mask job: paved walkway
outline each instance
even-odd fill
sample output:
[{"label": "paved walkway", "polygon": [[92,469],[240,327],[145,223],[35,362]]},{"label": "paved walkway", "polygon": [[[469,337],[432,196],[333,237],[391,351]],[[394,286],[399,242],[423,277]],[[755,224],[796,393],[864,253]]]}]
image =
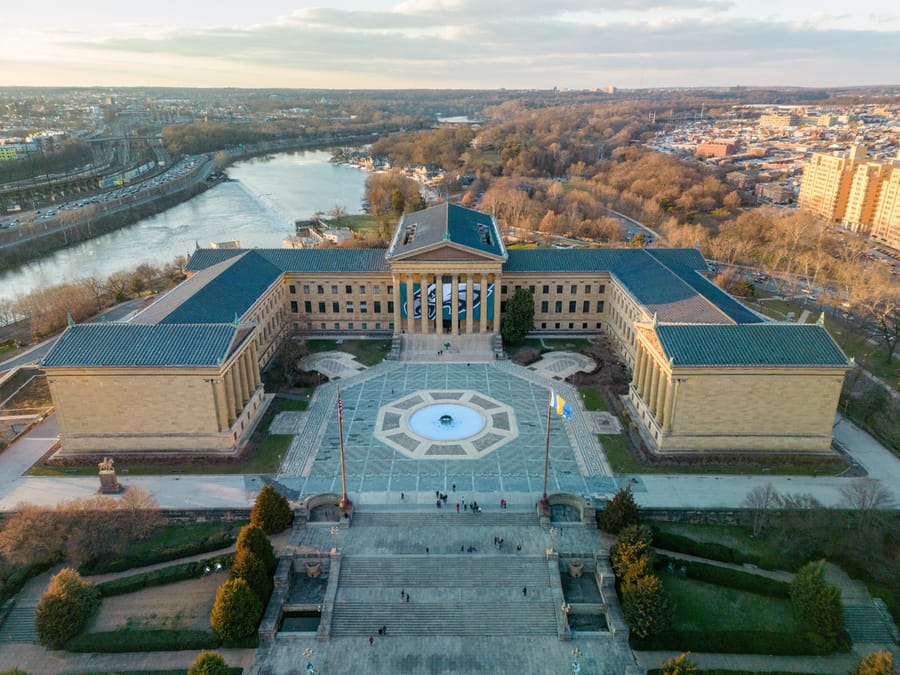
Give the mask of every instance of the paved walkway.
[{"label": "paved walkway", "polygon": [[540,360],[528,366],[529,369],[548,379],[564,380],[577,372],[591,373],[596,369],[597,365],[593,360],[583,354],[571,352],[547,352],[542,354]]},{"label": "paved walkway", "polygon": [[331,380],[349,377],[365,369],[367,367],[358,362],[357,357],[349,353],[337,351],[331,351],[308,355],[298,362],[299,369],[305,371],[318,371]]}]

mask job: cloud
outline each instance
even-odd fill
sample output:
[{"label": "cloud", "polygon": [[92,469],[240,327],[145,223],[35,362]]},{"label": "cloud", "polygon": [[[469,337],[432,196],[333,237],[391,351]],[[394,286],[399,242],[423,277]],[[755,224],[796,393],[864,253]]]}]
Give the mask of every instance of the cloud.
[{"label": "cloud", "polygon": [[[766,20],[735,19],[703,12],[703,18],[653,12],[659,1],[564,0],[549,7],[545,0],[500,0],[496,3],[470,0],[409,0],[389,11],[347,11],[320,8],[300,10],[272,24],[249,27],[172,31],[143,38],[130,37],[68,43],[85,51],[183,58],[188,69],[192,59],[288,72],[340,73],[354,83],[334,77],[334,87],[353,86],[373,74],[394,86],[458,86],[501,87],[592,86],[615,79],[622,86],[667,86],[732,83],[763,84],[846,84],[896,81],[891,65],[900,62],[900,41],[897,30],[848,30],[833,28],[832,17],[822,17],[824,28],[811,21],[795,24]],[[598,21],[574,20],[564,14],[589,9],[592,13],[607,6],[648,13],[642,19]],[[728,3],[703,0],[679,0],[677,8],[722,7]]]}]

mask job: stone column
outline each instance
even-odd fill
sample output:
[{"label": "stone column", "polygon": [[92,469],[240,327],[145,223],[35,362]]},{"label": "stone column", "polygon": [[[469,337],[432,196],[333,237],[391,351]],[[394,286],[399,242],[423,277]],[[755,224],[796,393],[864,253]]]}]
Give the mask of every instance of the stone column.
[{"label": "stone column", "polygon": [[656,410],[655,408],[656,398],[659,386],[660,378],[660,370],[654,360],[651,364],[652,373],[651,376],[651,384],[648,397],[646,398],[646,402],[651,414],[655,416]]},{"label": "stone column", "polygon": [[213,382],[213,393],[215,401],[215,406],[217,414],[217,423],[219,431],[226,431],[229,427],[229,421],[228,404],[222,380],[220,379]]},{"label": "stone column", "polygon": [[252,368],[250,362],[250,352],[247,348],[241,358],[248,390],[247,401],[251,398],[256,388],[256,382],[253,376]]},{"label": "stone column", "polygon": [[467,287],[466,292],[466,334],[473,334],[473,275],[472,273],[466,273],[466,280]]},{"label": "stone column", "polygon": [[259,367],[259,363],[257,345],[255,341],[253,341],[250,346],[250,362],[252,373],[254,380],[254,388],[261,384],[261,375]]},{"label": "stone column", "polygon": [[500,314],[501,302],[501,294],[500,275],[495,273],[494,278],[494,307],[493,332],[498,333],[500,332],[501,318]]},{"label": "stone column", "polygon": [[480,309],[479,332],[483,334],[487,331],[487,304],[488,300],[487,295],[487,274],[483,272],[480,275]]},{"label": "stone column", "polygon": [[415,274],[410,273],[406,275],[407,279],[407,331],[410,335],[415,333],[414,302],[414,294]]},{"label": "stone column", "polygon": [[234,377],[230,369],[227,369],[224,375],[224,388],[226,397],[228,420],[229,426],[236,416],[235,411],[237,410],[234,392]]},{"label": "stone column", "polygon": [[452,333],[455,337],[459,335],[458,298],[459,284],[460,274],[454,273],[451,279],[451,319]]},{"label": "stone column", "polygon": [[421,332],[427,335],[429,332],[428,305],[428,283],[429,275],[426,273],[421,275],[420,291],[421,325]]},{"label": "stone column", "polygon": [[436,288],[435,301],[435,309],[436,313],[435,322],[435,332],[438,334],[444,334],[443,325],[443,283],[442,272],[439,270],[435,275],[435,284]]},{"label": "stone column", "polygon": [[655,402],[655,411],[657,422],[662,426],[663,422],[665,398],[667,389],[669,388],[668,377],[660,367],[659,383],[658,390]]},{"label": "stone column", "polygon": [[645,352],[645,361],[644,372],[642,376],[642,380],[641,391],[642,391],[641,398],[647,403],[649,399],[650,389],[652,382],[653,365],[654,361],[652,356],[649,352]]},{"label": "stone column", "polygon": [[644,349],[640,343],[637,343],[636,347],[637,351],[636,363],[633,375],[633,382],[638,395],[640,396],[643,394],[642,389],[642,381],[641,381],[646,365],[646,354]]},{"label": "stone column", "polygon": [[395,335],[399,335],[402,331],[401,312],[400,283],[401,278],[399,274],[392,275],[393,285],[393,300],[394,310],[393,314],[394,332]]},{"label": "stone column", "polygon": [[242,370],[240,359],[233,360],[232,367],[235,376],[236,390],[236,401],[239,413],[242,410],[247,399],[247,389],[243,369]]},{"label": "stone column", "polygon": [[672,431],[672,420],[674,408],[675,390],[677,386],[677,381],[673,381],[668,384],[665,397],[663,417],[663,431]]}]

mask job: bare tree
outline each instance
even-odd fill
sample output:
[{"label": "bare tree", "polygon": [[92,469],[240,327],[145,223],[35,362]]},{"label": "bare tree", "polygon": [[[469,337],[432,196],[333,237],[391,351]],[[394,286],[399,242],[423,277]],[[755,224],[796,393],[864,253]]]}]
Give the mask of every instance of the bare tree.
[{"label": "bare tree", "polygon": [[781,496],[770,481],[764,485],[760,485],[753,488],[746,496],[741,504],[751,511],[752,518],[751,522],[753,536],[759,536],[768,524],[769,511],[780,506],[781,502]]},{"label": "bare tree", "polygon": [[167,520],[160,508],[158,501],[143,487],[132,485],[125,490],[119,502],[119,507],[123,514],[123,526],[131,540],[142,540],[147,538],[158,528],[166,524]]}]

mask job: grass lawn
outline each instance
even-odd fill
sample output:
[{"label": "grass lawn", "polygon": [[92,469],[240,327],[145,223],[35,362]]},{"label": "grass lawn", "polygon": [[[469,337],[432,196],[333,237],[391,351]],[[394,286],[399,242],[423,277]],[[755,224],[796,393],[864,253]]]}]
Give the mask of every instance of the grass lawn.
[{"label": "grass lawn", "polygon": [[383,361],[391,346],[391,340],[345,340],[340,343],[333,339],[324,339],[322,340],[305,340],[305,344],[311,353],[316,353],[330,351],[341,351],[355,355],[360,363],[367,366],[373,366]]},{"label": "grass lawn", "polygon": [[855,359],[858,364],[877,377],[896,388],[900,387],[900,362],[895,359],[889,364],[884,357],[884,347],[879,345],[868,342],[869,336],[861,331],[837,324],[832,324],[828,326],[829,332],[847,356]]},{"label": "grass lawn", "polygon": [[675,606],[673,626],[676,630],[697,631],[728,631],[751,630],[791,633],[798,631],[800,626],[789,600],[765,596],[698,581],[663,571],[660,577]]},{"label": "grass lawn", "polygon": [[[779,560],[782,556],[779,548],[762,539],[752,537],[742,528],[738,526],[718,525],[707,525],[653,521],[652,525],[663,532],[686,537],[698,542],[713,543],[720,544],[736,550],[744,554],[775,561]],[[781,566],[787,568],[786,564]]]},{"label": "grass lawn", "polygon": [[766,466],[759,464],[683,465],[643,464],[637,461],[632,454],[623,435],[599,435],[598,437],[615,474],[676,474],[771,475],[837,475],[843,472],[846,467],[842,462],[826,463],[802,463],[792,464],[787,462]]},{"label": "grass lawn", "polygon": [[[307,410],[308,404],[308,400],[292,399],[283,398],[281,401],[281,405],[280,409],[282,412],[289,411],[303,411]],[[312,389],[305,389],[304,391],[307,395],[311,395]]]},{"label": "grass lawn", "polygon": [[162,527],[148,540],[131,544],[128,548],[119,555],[123,557],[148,557],[153,554],[163,551],[181,548],[205,539],[227,533],[236,537],[241,527],[246,524],[246,521],[234,521],[230,522],[214,522],[183,524],[173,524]]},{"label": "grass lawn", "polygon": [[591,411],[608,411],[607,402],[602,392],[598,388],[587,386],[583,386],[578,388],[583,400],[586,410]]}]

